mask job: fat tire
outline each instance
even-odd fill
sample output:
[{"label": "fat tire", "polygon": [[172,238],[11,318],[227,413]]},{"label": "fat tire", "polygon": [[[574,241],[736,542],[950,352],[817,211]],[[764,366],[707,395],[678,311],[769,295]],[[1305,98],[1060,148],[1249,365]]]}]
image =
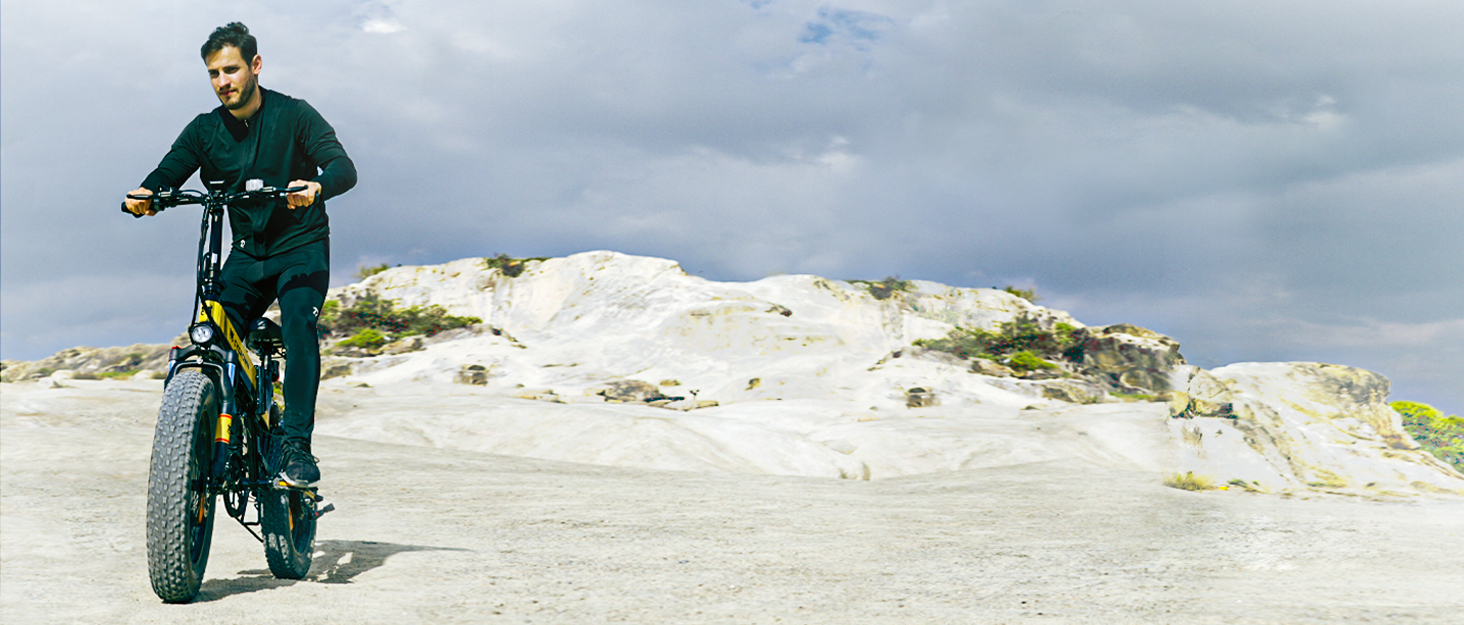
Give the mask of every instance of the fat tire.
[{"label": "fat tire", "polygon": [[270,571],[275,577],[285,579],[302,579],[308,572],[312,563],[316,529],[316,512],[310,494],[301,490],[290,488],[274,488],[262,492],[261,530],[263,534],[266,557]]},{"label": "fat tire", "polygon": [[199,492],[211,465],[212,445],[212,427],[219,413],[219,395],[214,381],[197,369],[185,369],[175,375],[165,391],[156,427],[149,474],[147,512],[147,549],[149,574],[154,592],[166,603],[185,603],[194,599],[199,591],[210,551],[215,510],[215,497]]}]

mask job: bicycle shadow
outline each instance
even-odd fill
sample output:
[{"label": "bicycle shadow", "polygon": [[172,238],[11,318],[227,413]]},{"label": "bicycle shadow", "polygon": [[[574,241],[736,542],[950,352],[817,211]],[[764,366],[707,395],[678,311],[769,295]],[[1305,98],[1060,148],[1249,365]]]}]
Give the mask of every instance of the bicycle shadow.
[{"label": "bicycle shadow", "polygon": [[266,569],[238,571],[238,577],[230,579],[205,579],[194,603],[204,603],[235,595],[289,586],[303,582],[330,584],[346,584],[362,573],[382,566],[390,556],[400,553],[418,551],[471,551],[463,548],[419,546],[367,541],[324,540],[316,543],[312,567],[306,577],[300,580],[277,579]]}]

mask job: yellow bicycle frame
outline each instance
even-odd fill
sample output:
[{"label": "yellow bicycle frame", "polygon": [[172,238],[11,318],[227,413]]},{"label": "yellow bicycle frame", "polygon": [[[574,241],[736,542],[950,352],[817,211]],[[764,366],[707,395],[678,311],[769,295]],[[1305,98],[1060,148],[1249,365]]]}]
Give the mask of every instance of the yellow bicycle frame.
[{"label": "yellow bicycle frame", "polygon": [[221,330],[228,345],[238,357],[238,361],[243,369],[248,380],[255,385],[259,383],[255,367],[251,357],[220,303],[216,301],[205,301],[199,310],[198,322],[210,321]]}]

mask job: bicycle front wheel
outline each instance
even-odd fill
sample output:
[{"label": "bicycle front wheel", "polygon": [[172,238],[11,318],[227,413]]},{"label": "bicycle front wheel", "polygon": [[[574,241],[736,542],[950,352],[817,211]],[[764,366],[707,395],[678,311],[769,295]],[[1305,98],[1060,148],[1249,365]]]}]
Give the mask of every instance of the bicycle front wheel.
[{"label": "bicycle front wheel", "polygon": [[147,513],[147,547],[149,574],[154,591],[166,603],[184,603],[193,600],[199,592],[210,549],[216,498],[206,492],[206,476],[212,461],[212,427],[219,413],[219,395],[213,380],[197,369],[186,369],[175,375],[165,392],[156,427],[149,475]]}]

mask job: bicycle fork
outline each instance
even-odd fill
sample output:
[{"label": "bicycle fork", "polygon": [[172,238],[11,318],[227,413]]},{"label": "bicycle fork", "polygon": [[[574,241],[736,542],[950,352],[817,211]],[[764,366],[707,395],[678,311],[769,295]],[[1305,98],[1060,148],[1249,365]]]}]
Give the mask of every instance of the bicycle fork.
[{"label": "bicycle fork", "polygon": [[234,438],[236,428],[234,422],[237,414],[238,403],[235,399],[235,378],[238,368],[232,361],[224,365],[223,375],[219,376],[221,391],[220,413],[215,423],[213,442],[213,464],[210,476],[215,486],[220,487],[226,486],[229,459],[233,456]]}]

